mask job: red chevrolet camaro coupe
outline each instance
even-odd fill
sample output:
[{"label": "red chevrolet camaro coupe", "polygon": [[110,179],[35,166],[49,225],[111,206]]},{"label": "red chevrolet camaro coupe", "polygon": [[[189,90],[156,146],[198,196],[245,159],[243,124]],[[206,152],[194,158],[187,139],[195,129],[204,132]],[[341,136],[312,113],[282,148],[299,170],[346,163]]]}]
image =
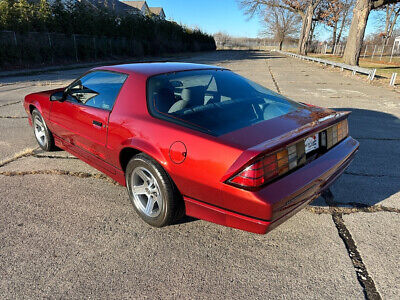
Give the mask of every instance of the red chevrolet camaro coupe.
[{"label": "red chevrolet camaro coupe", "polygon": [[346,168],[352,160],[359,146],[358,142],[348,135],[348,112],[338,112],[292,101],[226,69],[214,66],[178,63],[140,63],[93,68],[65,88],[30,94],[25,97],[24,106],[40,147],[49,151],[58,147],[66,150],[109,176],[127,188],[133,207],[146,223],[159,227],[173,223],[184,214],[223,225],[261,234],[267,232],[293,215],[322,193]]}]

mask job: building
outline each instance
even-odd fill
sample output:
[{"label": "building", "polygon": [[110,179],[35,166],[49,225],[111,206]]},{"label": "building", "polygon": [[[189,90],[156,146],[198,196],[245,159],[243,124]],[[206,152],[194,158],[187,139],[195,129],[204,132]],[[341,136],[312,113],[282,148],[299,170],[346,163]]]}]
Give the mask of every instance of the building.
[{"label": "building", "polygon": [[146,2],[147,1],[118,1],[126,5],[126,11],[130,12],[131,13],[139,13],[143,15],[150,15],[151,13],[151,12]]},{"label": "building", "polygon": [[165,19],[166,17],[165,13],[162,7],[150,7],[150,10],[152,14],[162,19]]},{"label": "building", "polygon": [[[166,16],[164,11],[162,7],[149,7],[146,1],[112,0],[76,0],[76,1],[88,3],[94,7],[99,8],[104,8],[110,9],[121,15],[126,13],[131,14],[139,14],[145,16],[154,16],[159,18],[165,20]],[[51,4],[55,0],[48,0]],[[64,3],[68,0],[62,0]],[[39,1],[37,0],[29,0],[32,1]]]},{"label": "building", "polygon": [[149,7],[146,1],[130,1],[125,0],[121,1],[118,1],[121,3],[125,5],[126,5],[125,11],[129,13],[139,13],[143,15],[154,16],[156,16],[162,19],[165,19],[165,13],[162,7]]},{"label": "building", "polygon": [[85,2],[90,4],[94,7],[99,8],[105,7],[106,8],[114,11],[118,14],[122,14],[126,13],[127,9],[127,5],[118,0],[76,0],[78,1]]}]

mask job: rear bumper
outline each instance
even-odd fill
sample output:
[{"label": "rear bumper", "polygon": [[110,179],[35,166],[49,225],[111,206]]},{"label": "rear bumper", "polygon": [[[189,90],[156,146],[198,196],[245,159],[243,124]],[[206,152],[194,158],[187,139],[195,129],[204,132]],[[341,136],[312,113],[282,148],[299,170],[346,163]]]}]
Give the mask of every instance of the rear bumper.
[{"label": "rear bumper", "polygon": [[[236,198],[231,201],[240,201],[244,211],[234,211],[208,204],[200,200],[184,197],[187,215],[202,219],[222,225],[256,233],[264,234],[276,227],[295,214],[309,203],[316,198],[336,180],[345,170],[351,162],[359,147],[359,143],[351,137],[348,137],[328,152],[305,166],[275,182],[256,192],[247,192],[247,196],[244,195],[239,198]],[[258,204],[260,213],[256,215],[243,213],[245,211],[246,205],[251,203],[252,206]]]}]

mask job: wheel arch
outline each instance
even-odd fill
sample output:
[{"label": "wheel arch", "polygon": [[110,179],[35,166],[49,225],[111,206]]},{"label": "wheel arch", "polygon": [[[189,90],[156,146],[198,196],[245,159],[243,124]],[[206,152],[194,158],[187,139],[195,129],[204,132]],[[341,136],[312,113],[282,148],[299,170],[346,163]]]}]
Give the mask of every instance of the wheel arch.
[{"label": "wheel arch", "polygon": [[37,109],[35,105],[33,104],[29,104],[29,111],[32,116],[32,113],[35,108],[36,109]]},{"label": "wheel arch", "polygon": [[124,173],[125,173],[127,165],[132,157],[140,153],[146,154],[154,160],[169,174],[169,165],[167,160],[164,156],[161,151],[146,141],[138,138],[130,139],[124,143],[120,152],[119,153],[119,160],[120,166]]},{"label": "wheel arch", "polygon": [[125,174],[126,168],[131,158],[136,155],[143,152],[135,148],[131,147],[126,147],[122,149],[119,154],[119,161],[121,168]]},{"label": "wheel arch", "polygon": [[30,115],[32,115],[33,110],[36,109],[37,109],[42,116],[43,116],[42,108],[39,101],[35,100],[32,101],[31,100],[29,104],[28,102],[28,106]]}]

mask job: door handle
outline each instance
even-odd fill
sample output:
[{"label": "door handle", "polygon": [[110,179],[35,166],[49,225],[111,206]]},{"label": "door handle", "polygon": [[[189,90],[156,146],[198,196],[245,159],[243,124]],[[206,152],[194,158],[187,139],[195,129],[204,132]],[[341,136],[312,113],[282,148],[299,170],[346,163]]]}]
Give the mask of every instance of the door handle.
[{"label": "door handle", "polygon": [[92,121],[93,125],[100,127],[102,127],[103,123],[102,125],[102,122],[101,122],[94,120]]}]

